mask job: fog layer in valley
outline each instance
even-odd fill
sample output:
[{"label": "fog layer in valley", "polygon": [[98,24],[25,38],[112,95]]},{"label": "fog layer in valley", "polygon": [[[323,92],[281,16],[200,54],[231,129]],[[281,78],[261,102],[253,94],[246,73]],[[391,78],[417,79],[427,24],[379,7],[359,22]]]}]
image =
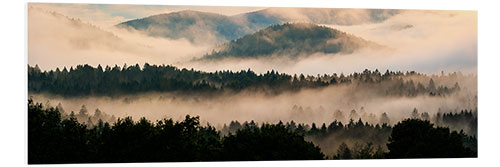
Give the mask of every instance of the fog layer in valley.
[{"label": "fog layer in valley", "polygon": [[[385,112],[389,117],[392,124],[409,117],[415,108],[421,113],[426,112],[431,116],[439,112],[459,112],[464,109],[472,110],[477,108],[477,85],[472,79],[476,76],[470,76],[457,80],[449,81],[436,79],[436,85],[451,87],[456,83],[460,83],[461,91],[444,96],[435,96],[421,95],[414,97],[381,95],[378,91],[368,87],[364,88],[356,87],[352,84],[330,86],[325,88],[305,89],[298,92],[287,92],[277,95],[269,95],[262,92],[252,92],[244,91],[237,93],[227,93],[219,96],[193,95],[181,95],[173,93],[154,93],[131,95],[120,97],[86,97],[66,98],[41,94],[30,94],[36,102],[48,102],[54,106],[60,102],[66,112],[75,111],[76,114],[84,104],[91,115],[96,108],[106,113],[121,117],[131,116],[135,119],[145,117],[151,120],[156,120],[164,118],[172,118],[176,120],[182,120],[186,114],[199,115],[203,123],[209,123],[218,127],[233,120],[237,120],[241,122],[253,120],[257,122],[268,122],[275,123],[280,120],[285,121],[293,120],[299,123],[328,123],[334,120],[338,120],[347,123],[350,118],[356,120],[360,118],[373,124],[379,123],[381,114]],[[416,82],[420,82],[426,85],[429,81],[417,78],[411,78]],[[353,117],[352,109],[356,111]],[[338,116],[340,111],[342,116]]]}]

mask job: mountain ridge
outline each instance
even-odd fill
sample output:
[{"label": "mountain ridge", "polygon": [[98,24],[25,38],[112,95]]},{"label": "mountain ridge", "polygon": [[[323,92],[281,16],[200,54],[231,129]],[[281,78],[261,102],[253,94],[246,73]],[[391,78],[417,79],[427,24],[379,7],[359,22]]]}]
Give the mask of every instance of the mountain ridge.
[{"label": "mountain ridge", "polygon": [[399,14],[400,10],[374,9],[351,9],[329,8],[267,8],[261,10],[230,16],[214,13],[189,10],[154,15],[142,18],[131,20],[117,24],[116,27],[134,29],[145,33],[151,36],[170,38],[174,39],[185,38],[192,42],[201,41],[201,43],[222,43],[240,38],[245,35],[253,33],[272,25],[290,22],[306,22],[320,24],[353,25],[372,23],[383,21],[392,16]]}]

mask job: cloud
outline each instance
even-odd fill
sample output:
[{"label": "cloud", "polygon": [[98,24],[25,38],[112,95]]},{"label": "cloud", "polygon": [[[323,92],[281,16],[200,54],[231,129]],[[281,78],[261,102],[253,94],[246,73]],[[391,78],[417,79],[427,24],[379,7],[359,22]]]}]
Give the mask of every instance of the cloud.
[{"label": "cloud", "polygon": [[223,15],[230,16],[256,11],[265,9],[268,7],[250,7],[230,6],[164,6],[166,7],[172,12],[176,12],[186,10],[193,10],[197,11],[215,13]]},{"label": "cloud", "polygon": [[288,22],[308,22],[320,24],[350,25],[357,25],[374,23],[382,21],[388,18],[398,14],[401,10],[382,9],[356,9],[334,8],[270,8],[263,11],[262,13],[266,15],[280,18]]},{"label": "cloud", "polygon": [[434,73],[443,70],[475,72],[477,68],[477,13],[473,11],[406,11],[381,23],[368,25],[348,26],[330,26],[362,37],[369,40],[388,46],[394,49],[394,53],[385,55],[382,59],[387,61],[388,66],[399,64],[399,65],[411,69]]}]

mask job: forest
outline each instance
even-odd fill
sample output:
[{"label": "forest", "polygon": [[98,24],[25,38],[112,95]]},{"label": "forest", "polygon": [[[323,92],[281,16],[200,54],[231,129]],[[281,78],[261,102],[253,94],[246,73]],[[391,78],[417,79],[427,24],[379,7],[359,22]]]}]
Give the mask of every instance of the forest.
[{"label": "forest", "polygon": [[[147,63],[142,66],[136,65],[119,67],[80,65],[74,67],[43,71],[37,65],[28,67],[28,90],[30,97],[28,101],[29,164],[61,163],[207,161],[354,159],[477,157],[477,96],[471,96],[475,88],[466,81],[470,77],[457,73],[434,75],[421,74],[413,71],[404,72],[387,70],[383,73],[376,69],[350,74],[336,73],[320,75],[288,74],[272,70],[260,75],[251,70],[206,72],[166,65],[151,65]],[[383,100],[407,99],[411,102],[406,105],[415,107],[411,110],[386,106],[378,109],[370,105],[372,98]],[[418,106],[431,104],[422,100],[428,99],[449,104],[438,104],[429,108]],[[315,94],[323,101],[297,100]],[[249,118],[248,114],[258,114],[261,109],[267,116]],[[281,101],[287,102],[274,108],[267,106]],[[161,116],[156,118],[151,112],[158,112]],[[252,105],[264,108],[247,108]],[[134,120],[129,113],[135,113]],[[449,103],[450,99],[459,103]],[[51,102],[58,104],[53,108]],[[180,120],[178,114],[185,116]],[[46,101],[43,105],[39,100]],[[220,116],[225,113],[230,115]]]},{"label": "forest", "polygon": [[[468,135],[463,132],[452,131],[446,127],[437,126],[422,118],[409,118],[399,122],[393,126],[387,124],[375,125],[364,122],[360,119],[356,123],[351,119],[349,123],[345,125],[335,120],[330,125],[322,124],[320,127],[314,123],[310,126],[293,122],[263,123],[259,124],[253,121],[241,123],[234,121],[219,131],[208,123],[206,126],[200,125],[200,117],[187,115],[183,121],[174,121],[170,119],[165,119],[152,122],[144,117],[135,122],[131,117],[119,118],[113,123],[105,122],[99,119],[96,124],[89,122],[83,123],[79,122],[74,114],[63,116],[59,107],[50,107],[28,99],[28,164],[69,163],[130,162],[158,162],[213,161],[230,160],[234,161],[261,160],[307,160],[330,159],[370,159],[393,158],[426,158],[477,157],[477,140],[475,135]],[[466,120],[472,116],[471,112],[465,111],[457,114],[441,114],[434,118],[444,124],[449,120],[459,119]],[[331,150],[327,147],[320,147],[326,142],[338,142],[340,141],[359,141],[353,145],[342,142],[337,150]]]},{"label": "forest", "polygon": [[[142,68],[138,64],[120,67],[116,65],[113,67],[107,66],[103,68],[100,64],[96,68],[86,64],[74,67],[46,71],[41,71],[37,65],[28,67],[28,91],[32,93],[48,93],[70,97],[96,95],[115,96],[151,92],[174,92],[186,94],[201,94],[205,93],[211,95],[224,92],[236,92],[244,90],[257,91],[263,91],[270,95],[275,95],[284,92],[291,92],[309,88],[320,88],[332,85],[354,85],[358,87],[368,87],[373,90],[377,90],[379,95],[396,96],[406,96],[413,97],[421,94],[435,96],[447,95],[460,90],[460,85],[456,81],[454,85],[438,85],[431,77],[411,71],[407,72],[396,72],[387,70],[384,74],[377,70],[372,71],[367,69],[360,73],[354,73],[347,75],[334,73],[314,76],[301,74],[297,76],[297,74],[291,75],[272,70],[262,74],[257,74],[250,69],[234,72],[228,70],[224,71],[206,72],[178,68],[170,65],[152,65],[145,63]],[[421,77],[429,79],[428,83],[423,83],[407,79],[409,77]],[[448,78],[464,77],[459,73],[454,73],[441,77]]]}]

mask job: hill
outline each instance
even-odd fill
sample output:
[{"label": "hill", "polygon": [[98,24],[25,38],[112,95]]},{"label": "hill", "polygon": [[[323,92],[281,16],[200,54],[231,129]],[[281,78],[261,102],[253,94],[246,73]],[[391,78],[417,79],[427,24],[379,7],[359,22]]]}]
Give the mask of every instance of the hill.
[{"label": "hill", "polygon": [[308,23],[287,23],[280,25],[274,25],[254,33],[232,41],[223,45],[221,51],[215,51],[210,54],[205,55],[202,59],[212,59],[232,57],[241,58],[252,58],[268,56],[288,56],[292,58],[296,58],[300,56],[306,56],[315,53],[323,53],[327,54],[342,53],[351,53],[359,49],[368,47],[375,48],[383,47],[377,44],[335,29]]},{"label": "hill", "polygon": [[117,27],[124,28],[130,28],[144,32],[151,36],[156,36],[174,39],[185,38],[192,42],[205,41],[203,42],[223,41],[232,40],[251,32],[244,26],[237,23],[228,17],[223,15],[205,12],[188,10],[184,11],[155,15],[144,18],[132,20],[118,24]]}]

